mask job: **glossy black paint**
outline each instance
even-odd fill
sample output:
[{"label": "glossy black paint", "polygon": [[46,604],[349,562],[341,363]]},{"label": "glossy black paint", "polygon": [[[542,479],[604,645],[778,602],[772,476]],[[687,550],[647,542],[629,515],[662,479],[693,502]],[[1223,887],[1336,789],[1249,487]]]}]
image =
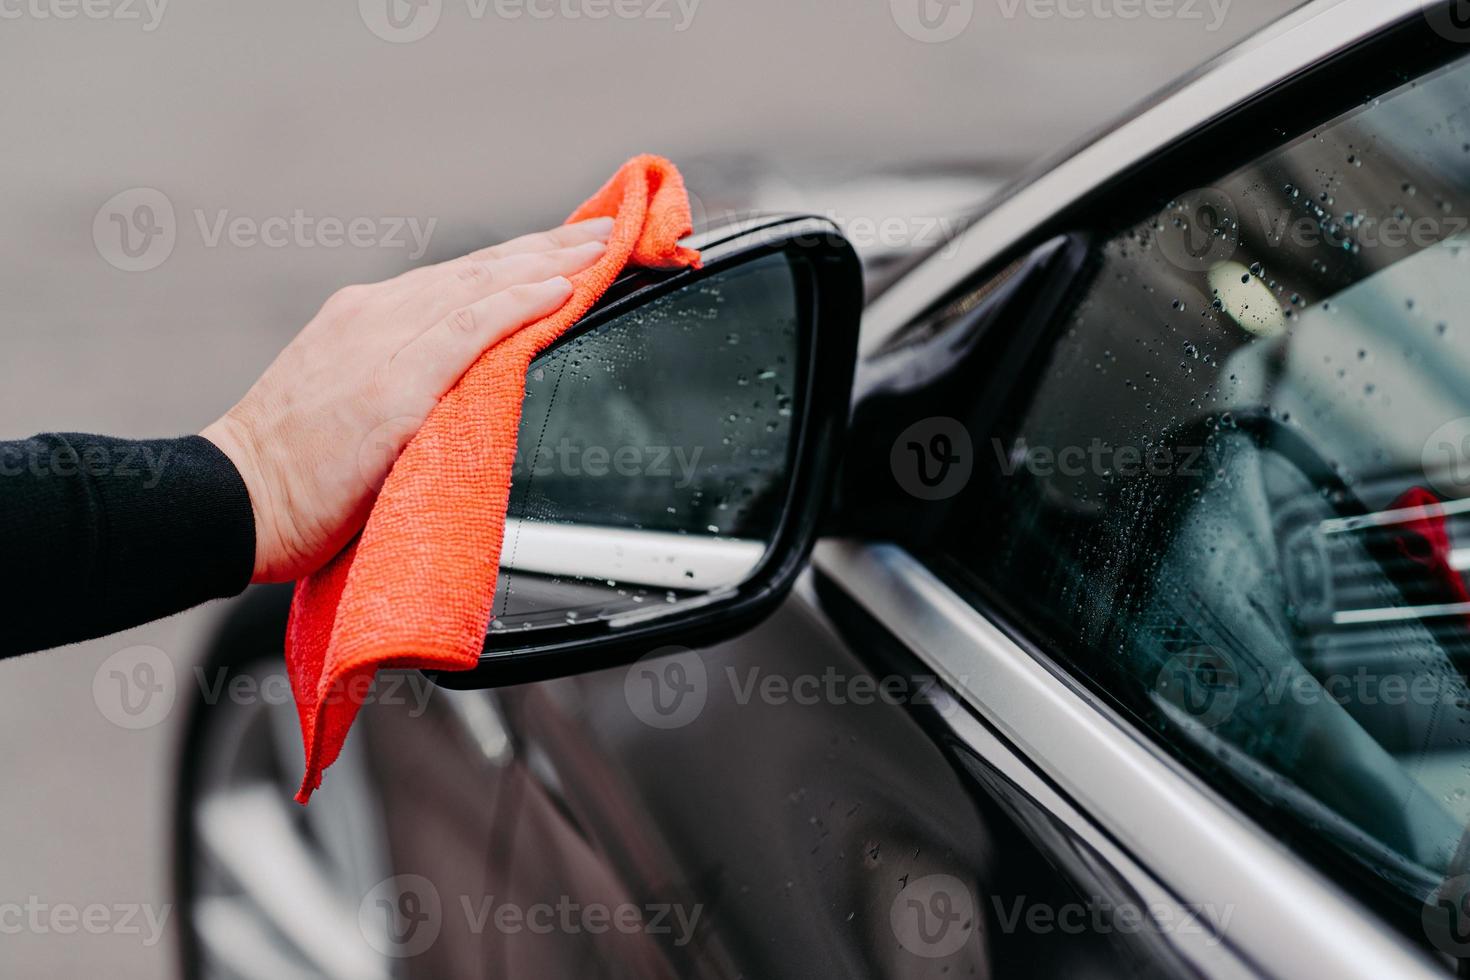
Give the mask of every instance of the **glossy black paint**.
[{"label": "glossy black paint", "polygon": [[[625,670],[611,670],[495,692],[515,745],[509,765],[487,765],[446,716],[431,724],[373,708],[363,719],[385,794],[397,868],[435,880],[446,897],[457,890],[523,906],[557,901],[680,907],[697,923],[687,943],[677,933],[630,936],[482,932],[459,921],[411,976],[451,976],[478,954],[484,976],[727,978],[1073,976],[1088,973],[1165,976],[1152,950],[1118,930],[1028,928],[1015,910],[1079,908],[1130,901],[1127,891],[1104,875],[1064,827],[1045,817],[982,760],[937,733],[926,704],[775,702],[742,695],[754,678],[884,678],[857,654],[880,640],[882,631],[853,618],[843,630],[800,596],[792,596],[772,617],[740,640],[707,649],[708,699],[695,721],[672,731],[649,727],[632,715],[624,695]],[[975,901],[974,933],[956,954],[930,960],[902,947],[890,920],[907,884],[936,873],[962,881]],[[1072,855],[1069,866],[1049,853],[1058,847]]]},{"label": "glossy black paint", "polygon": [[[701,652],[708,679],[706,705],[690,723],[672,730],[649,727],[629,708],[623,668],[489,691],[439,692],[421,717],[408,704],[374,703],[363,707],[354,738],[365,739],[388,831],[393,872],[432,880],[445,907],[442,932],[430,949],[401,962],[404,977],[693,978],[858,978],[1188,976],[1161,936],[1120,928],[1105,911],[1143,902],[1072,832],[953,736],[944,712],[962,708],[925,695],[886,699],[853,693],[900,679],[906,691],[928,690],[910,655],[840,590],[823,582],[788,596],[769,619],[742,637]],[[903,947],[891,920],[908,884],[938,873],[960,881],[973,900],[974,924],[964,945],[950,956],[927,958]],[[679,909],[691,928],[639,932],[499,930],[474,918],[487,896],[498,905],[634,906]],[[222,630],[216,664],[277,659],[289,588],[253,589]],[[446,697],[480,698],[503,720],[510,742],[507,758],[489,759]],[[176,878],[182,908],[187,908],[194,853],[189,810],[194,769],[186,743],[180,769]],[[758,693],[771,677],[795,692],[801,678],[835,677],[843,697],[810,700]],[[1027,924],[1032,910],[1087,912],[1084,928]],[[198,976],[197,942],[188,915],[180,916],[185,976]],[[206,708],[192,715],[189,742],[208,719]]]}]

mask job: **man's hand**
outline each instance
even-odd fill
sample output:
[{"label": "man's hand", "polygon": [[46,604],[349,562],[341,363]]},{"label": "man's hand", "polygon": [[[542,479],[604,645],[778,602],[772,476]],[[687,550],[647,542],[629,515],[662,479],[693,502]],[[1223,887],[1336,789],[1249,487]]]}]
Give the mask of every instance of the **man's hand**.
[{"label": "man's hand", "polygon": [[596,219],[504,243],[442,264],[416,269],[379,284],[349,286],[334,294],[235,407],[201,433],[233,460],[249,491],[256,522],[255,582],[286,581],[303,577],[325,564],[361,529],[392,464],[427,415],[481,353],[511,333],[557,310],[573,292],[567,277],[588,268],[603,254],[612,219]]}]

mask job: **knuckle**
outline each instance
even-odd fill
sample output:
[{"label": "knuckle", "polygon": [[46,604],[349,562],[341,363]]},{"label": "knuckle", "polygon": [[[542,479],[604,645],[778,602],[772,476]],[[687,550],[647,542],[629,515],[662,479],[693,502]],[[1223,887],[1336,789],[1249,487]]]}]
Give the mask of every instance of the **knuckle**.
[{"label": "knuckle", "polygon": [[326,306],[337,312],[346,314],[358,311],[365,305],[369,296],[369,287],[359,284],[354,284],[339,289],[329,297]]},{"label": "knuckle", "polygon": [[489,264],[478,260],[465,260],[458,265],[455,272],[460,281],[468,285],[480,285],[488,282],[494,277]]},{"label": "knuckle", "polygon": [[478,317],[473,307],[463,307],[452,312],[447,319],[448,327],[453,334],[471,335],[475,333],[478,325]]}]

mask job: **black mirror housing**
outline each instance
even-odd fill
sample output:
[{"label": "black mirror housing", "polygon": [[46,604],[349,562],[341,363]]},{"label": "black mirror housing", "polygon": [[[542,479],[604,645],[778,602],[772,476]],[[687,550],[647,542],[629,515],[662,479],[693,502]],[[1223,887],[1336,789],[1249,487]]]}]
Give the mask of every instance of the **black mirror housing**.
[{"label": "black mirror housing", "polygon": [[[542,478],[519,466],[512,481],[511,523],[539,542],[555,544],[553,560],[528,560],[508,533],[502,556],[496,615],[477,668],[429,674],[441,686],[459,689],[506,686],[626,664],[664,646],[705,646],[747,630],[775,609],[805,565],[832,495],[848,419],[863,293],[860,260],[835,225],[822,218],[791,215],[750,219],[709,229],[689,242],[703,253],[702,269],[665,272],[637,269],[620,278],[591,312],[533,362],[517,458],[552,427],[575,438],[580,430],[609,432],[614,424],[646,429],[639,420],[620,421],[651,400],[676,431],[708,433],[712,405],[729,402],[735,396],[707,390],[726,377],[758,397],[747,374],[737,374],[742,334],[769,352],[789,343],[773,390],[781,405],[778,419],[769,398],[744,402],[758,409],[741,417],[748,433],[727,443],[707,482],[681,494],[657,483],[617,485],[628,493],[607,493],[607,520],[599,516],[601,487],[590,479]],[[714,575],[707,584],[682,588],[663,571],[631,573],[631,582],[603,581],[611,554],[627,565],[627,543],[646,553],[650,543],[674,552],[714,553],[716,567],[728,568],[730,550],[749,558],[727,582]],[[739,482],[730,474],[737,465],[753,467],[741,492],[762,502],[721,528],[709,521],[711,495]],[[633,348],[652,323],[660,331],[653,341],[642,340],[644,370],[657,379],[640,386],[619,345],[620,334]],[[581,606],[558,609],[568,595],[578,595]],[[711,338],[729,338],[729,349],[713,347]],[[596,378],[622,371],[617,385]],[[581,406],[569,388],[583,386]],[[739,310],[748,318],[731,329]]]}]

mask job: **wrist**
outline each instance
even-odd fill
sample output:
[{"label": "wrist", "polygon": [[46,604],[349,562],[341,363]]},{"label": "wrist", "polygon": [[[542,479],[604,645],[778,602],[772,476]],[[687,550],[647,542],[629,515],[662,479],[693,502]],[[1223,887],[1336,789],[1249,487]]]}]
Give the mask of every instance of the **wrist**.
[{"label": "wrist", "polygon": [[234,465],[248,493],[255,526],[255,551],[252,582],[268,581],[267,574],[270,564],[272,523],[269,518],[270,498],[259,457],[247,428],[227,414],[202,430],[199,434],[217,447]]}]

